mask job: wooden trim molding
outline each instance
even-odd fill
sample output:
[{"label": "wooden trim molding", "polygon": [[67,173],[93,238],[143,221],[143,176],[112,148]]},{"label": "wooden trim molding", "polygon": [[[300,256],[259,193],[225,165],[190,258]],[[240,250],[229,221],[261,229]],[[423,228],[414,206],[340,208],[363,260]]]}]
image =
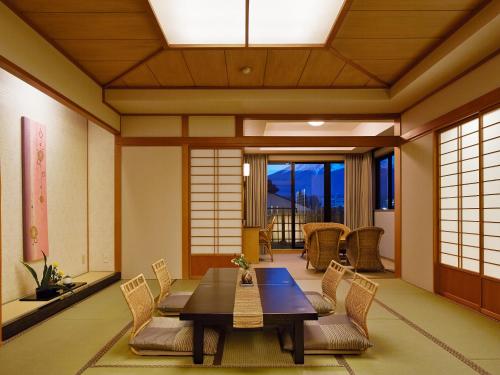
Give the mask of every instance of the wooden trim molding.
[{"label": "wooden trim molding", "polygon": [[396,146],[394,150],[395,170],[394,181],[395,187],[394,196],[395,200],[394,209],[394,252],[395,276],[400,278],[402,274],[402,258],[401,254],[402,246],[402,177],[401,148]]},{"label": "wooden trim molding", "polygon": [[497,88],[441,116],[421,126],[409,131],[402,135],[402,138],[406,141],[412,141],[429,133],[443,128],[457,122],[461,121],[490,107],[495,105],[500,104],[500,88]]},{"label": "wooden trim molding", "polygon": [[120,132],[104,121],[91,113],[64,95],[49,86],[34,76],[2,56],[0,56],[0,68],[3,69],[49,96],[63,105],[73,110],[107,131],[115,135],[120,134]]},{"label": "wooden trim molding", "polygon": [[115,135],[115,152],[114,169],[115,167],[114,176],[114,250],[114,268],[115,272],[121,272],[122,256],[122,211],[121,207],[122,193],[121,181],[122,177],[121,168],[121,146],[119,143],[119,137]]},{"label": "wooden trim molding", "polygon": [[190,157],[189,146],[186,144],[182,146],[182,276],[185,280],[190,277],[190,204]]},{"label": "wooden trim molding", "polygon": [[196,147],[399,147],[404,141],[398,136],[362,136],[322,137],[299,137],[249,136],[247,137],[119,137],[119,144],[122,146],[181,146],[187,144]]},{"label": "wooden trim molding", "polygon": [[184,137],[189,137],[189,116],[187,115],[182,115],[181,120],[182,121],[181,125],[182,127],[181,132],[181,136]]},{"label": "wooden trim molding", "polygon": [[235,137],[243,137],[244,135],[244,118],[240,116],[236,116],[235,119]]}]

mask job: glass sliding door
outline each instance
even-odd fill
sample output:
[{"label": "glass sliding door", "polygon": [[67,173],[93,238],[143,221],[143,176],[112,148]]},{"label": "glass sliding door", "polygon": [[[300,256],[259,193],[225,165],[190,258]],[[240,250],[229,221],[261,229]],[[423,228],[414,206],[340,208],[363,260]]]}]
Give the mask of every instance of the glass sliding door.
[{"label": "glass sliding door", "polygon": [[294,180],[295,207],[294,218],[294,247],[303,247],[304,243],[302,228],[305,223],[314,222],[320,222],[324,221],[325,189],[325,163],[295,163],[293,176]]},{"label": "glass sliding door", "polygon": [[274,216],[276,224],[273,231],[273,248],[302,248],[304,243],[302,228],[305,223],[314,222],[344,222],[344,162],[338,162],[308,162],[292,163],[268,163],[268,223]]},{"label": "glass sliding door", "polygon": [[272,242],[274,248],[291,248],[293,243],[292,238],[293,219],[292,210],[293,203],[292,184],[292,163],[274,163],[268,165],[267,175],[268,179],[267,212],[268,222],[271,222],[273,217],[275,218],[275,225],[273,229],[273,235]]}]

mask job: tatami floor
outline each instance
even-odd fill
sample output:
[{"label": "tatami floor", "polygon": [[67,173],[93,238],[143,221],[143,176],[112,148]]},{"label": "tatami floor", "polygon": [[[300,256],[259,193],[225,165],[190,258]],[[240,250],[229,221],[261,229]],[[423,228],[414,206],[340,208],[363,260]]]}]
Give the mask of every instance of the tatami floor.
[{"label": "tatami floor", "polygon": [[[306,367],[262,369],[211,368],[139,367],[94,367],[91,360],[101,349],[127,325],[131,317],[118,285],[115,284],[31,329],[0,347],[0,374],[48,374],[61,375],[82,373],[86,375],[141,374],[233,374],[237,373],[286,375],[313,374],[399,374],[500,374],[500,323],[398,279],[390,278],[381,278],[376,280],[380,286],[376,301],[373,305],[369,315],[369,328],[374,347],[361,356],[344,356],[344,367]],[[297,280],[304,290],[320,290],[319,279]],[[179,280],[173,286],[178,290],[192,290],[196,287],[197,281]],[[342,301],[349,286],[348,281],[342,281],[338,299]],[[150,282],[154,292],[158,290],[155,282]],[[339,310],[343,310],[342,302]]]}]

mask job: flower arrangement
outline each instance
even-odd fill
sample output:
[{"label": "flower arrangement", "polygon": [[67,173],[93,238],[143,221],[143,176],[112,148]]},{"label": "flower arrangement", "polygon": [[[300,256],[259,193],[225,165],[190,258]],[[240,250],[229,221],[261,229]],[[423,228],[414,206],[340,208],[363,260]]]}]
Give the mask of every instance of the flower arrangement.
[{"label": "flower arrangement", "polygon": [[245,260],[244,254],[240,254],[237,258],[233,258],[230,262],[236,265],[241,269],[243,270],[241,277],[241,285],[244,286],[249,286],[253,285],[253,283],[252,276],[249,270],[250,269],[250,265],[246,259]]},{"label": "flower arrangement", "polygon": [[63,278],[64,272],[59,269],[59,265],[56,261],[51,265],[47,265],[47,259],[46,255],[42,251],[44,258],[44,266],[41,281],[38,277],[37,273],[30,265],[25,262],[21,262],[31,274],[33,277],[37,285],[36,289],[37,297],[43,298],[44,297],[56,296],[59,290],[64,289],[70,289],[66,286],[61,284],[60,282]]},{"label": "flower arrangement", "polygon": [[244,254],[240,254],[237,258],[233,258],[231,261],[231,262],[239,267],[244,270],[248,270],[250,267],[250,266],[247,260],[245,259]]}]

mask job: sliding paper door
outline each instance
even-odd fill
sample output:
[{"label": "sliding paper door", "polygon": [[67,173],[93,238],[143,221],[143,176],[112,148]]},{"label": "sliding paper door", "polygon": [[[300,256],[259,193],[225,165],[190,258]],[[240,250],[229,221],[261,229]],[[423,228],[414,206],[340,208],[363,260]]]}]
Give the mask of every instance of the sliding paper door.
[{"label": "sliding paper door", "polygon": [[238,149],[191,149],[190,188],[191,245],[190,249],[192,255],[212,255],[237,254],[242,253],[242,151]]},{"label": "sliding paper door", "polygon": [[441,132],[438,137],[439,175],[438,187],[439,203],[439,258],[437,286],[438,292],[442,294],[495,317],[500,318],[500,234],[500,109],[482,113],[476,117]]}]

